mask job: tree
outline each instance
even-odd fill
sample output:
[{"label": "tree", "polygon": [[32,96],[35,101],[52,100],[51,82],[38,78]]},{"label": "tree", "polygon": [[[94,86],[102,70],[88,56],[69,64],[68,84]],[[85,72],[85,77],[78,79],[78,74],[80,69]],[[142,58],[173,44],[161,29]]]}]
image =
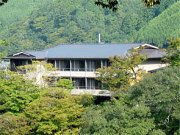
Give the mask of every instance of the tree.
[{"label": "tree", "polygon": [[131,51],[130,49],[126,55],[127,56],[118,56],[110,57],[110,61],[111,65],[108,67],[104,67],[97,70],[97,80],[101,81],[103,85],[104,88],[112,91],[117,90],[123,90],[127,88],[127,87],[131,85],[131,83],[135,81],[135,82],[138,81],[140,76],[142,72],[142,70],[137,70],[138,65],[142,63],[146,58],[146,56],[140,54],[141,48],[141,47],[138,49],[132,48]]},{"label": "tree", "polygon": [[47,87],[42,89],[37,86],[33,85],[30,81],[26,80],[21,76],[17,74],[13,73],[9,73],[8,75],[2,71],[0,74],[0,130],[0,134],[4,135],[8,135],[13,134],[13,135],[36,134],[47,134],[51,135],[58,134],[64,135],[73,134],[78,134],[81,124],[83,123],[81,115],[86,110],[87,106],[93,102],[93,98],[90,96],[71,96],[68,92],[61,88],[57,87]]},{"label": "tree", "polygon": [[24,72],[27,74],[23,74],[23,77],[28,80],[30,80],[35,84],[43,87],[47,86],[48,76],[45,76],[49,74],[47,73],[52,74],[48,71],[53,71],[54,69],[52,64],[50,63],[48,63],[44,61],[32,61],[32,64],[24,65],[25,66],[20,66],[17,68],[21,71],[19,72]]},{"label": "tree", "polygon": [[73,85],[73,81],[72,81],[68,79],[60,79],[56,84],[56,86],[64,89],[70,91],[74,88]]},{"label": "tree", "polygon": [[35,102],[30,106],[26,108],[25,115],[29,118],[31,122],[32,132],[35,134],[46,134],[51,135],[58,134],[65,135],[72,134],[76,134],[78,133],[80,129],[80,125],[81,125],[83,121],[82,120],[81,115],[85,109],[83,106],[76,103],[75,102],[75,101],[69,98],[63,98],[59,99],[51,97],[44,97],[39,100]]},{"label": "tree", "polygon": [[[95,4],[103,7],[104,8],[108,8],[114,10],[112,11],[116,11],[118,9],[117,6],[119,4],[118,0],[96,0],[95,3]],[[151,7],[157,4],[161,4],[160,3],[161,0],[141,0],[144,2],[145,6],[150,7]]]},{"label": "tree", "polygon": [[[140,0],[121,0],[122,2],[119,8],[116,12],[113,12],[108,9],[103,9],[98,7],[94,5],[93,0],[84,0],[50,1],[36,0],[38,1],[30,0],[12,0],[5,6],[0,8],[0,13],[1,19],[0,19],[3,24],[0,28],[0,39],[6,39],[10,41],[10,45],[8,46],[0,47],[0,51],[5,51],[9,53],[13,53],[24,50],[40,50],[54,46],[60,44],[68,43],[72,44],[77,43],[97,43],[97,36],[100,32],[101,36],[101,41],[105,43],[122,43],[143,42],[156,44],[156,43],[164,43],[164,31],[159,30],[158,36],[154,34],[148,34],[142,38],[143,34],[137,37],[143,40],[136,40],[136,35],[144,32],[143,30],[146,25],[150,20],[154,20],[156,16],[160,15],[164,10],[168,9],[173,3],[177,3],[177,0],[163,0],[160,5],[155,6],[150,9],[144,7]],[[167,22],[161,24],[162,29],[167,23],[167,28],[175,33],[166,36],[174,38],[176,34],[177,37],[177,32],[173,31],[174,27],[178,25],[178,17],[173,16],[174,20],[170,19],[166,20],[167,16],[162,17],[164,18],[159,19]],[[147,30],[152,31],[158,29],[158,27]],[[168,24],[169,20],[171,22],[175,22],[175,24]],[[153,40],[148,40],[153,35]],[[178,12],[178,5],[175,11]],[[10,10],[11,8],[11,12],[5,12]],[[174,10],[169,12],[174,13]],[[158,26],[157,24],[153,25]]]},{"label": "tree", "polygon": [[85,112],[83,116],[84,121],[85,121],[79,134],[85,135],[83,134],[90,135],[112,135],[116,134],[123,135],[166,135],[164,134],[171,135],[179,135],[179,122],[180,114],[179,116],[180,105],[178,93],[179,94],[179,90],[180,73],[179,66],[175,66],[173,67],[167,67],[161,71],[155,72],[157,73],[147,75],[142,81],[130,87],[125,91],[121,91],[119,95],[119,100],[114,99],[110,102],[105,103],[101,105],[94,106]]},{"label": "tree", "polygon": [[[1,111],[0,120],[0,134],[6,135],[15,134],[13,135],[36,134],[45,134],[50,135],[59,134],[63,135],[78,134],[80,127],[83,122],[81,115],[86,109],[87,103],[90,102],[90,97],[86,97],[87,101],[82,97],[79,96],[77,97],[72,96],[62,89],[58,88],[49,87],[42,90],[38,99],[36,98],[32,99],[30,103],[28,102],[30,98],[26,96],[22,93],[24,95],[20,96],[14,88],[11,89],[17,94],[12,93],[18,96],[14,96],[13,100],[8,100],[8,103],[11,103],[9,107],[9,112]],[[0,91],[2,95],[9,99],[12,99],[12,96],[6,95]],[[18,105],[21,109],[14,111],[14,108],[18,108]],[[35,95],[37,93],[32,91],[30,92]],[[26,105],[22,109],[22,104]],[[26,97],[26,104],[24,102]],[[9,95],[10,93],[11,91],[9,91]],[[28,87],[31,88],[31,86]],[[30,96],[32,95],[27,95]]]},{"label": "tree", "polygon": [[[99,5],[103,7],[104,8],[108,8],[113,10],[113,11],[117,10],[118,0],[104,0],[106,1],[102,0],[96,0],[95,3],[97,5]],[[152,7],[153,5],[160,4],[160,1],[162,0],[142,0],[145,4],[147,7]],[[8,0],[1,0],[0,5],[1,6],[8,2]]]},{"label": "tree", "polygon": [[0,115],[0,134],[3,135],[23,135],[27,134],[26,135],[31,133],[32,128],[29,125],[30,123],[28,118],[21,114],[22,115],[17,116],[10,114],[2,114],[4,115]]},{"label": "tree", "polygon": [[177,38],[177,39],[170,42],[168,48],[167,47],[166,52],[167,54],[165,56],[165,61],[169,62],[172,66],[180,66],[180,38]]},{"label": "tree", "polygon": [[145,105],[150,108],[150,111],[155,120],[156,128],[165,131],[167,135],[173,135],[176,133],[178,134],[179,130],[180,114],[179,116],[180,105],[179,98],[180,84],[179,86],[180,78],[180,73],[179,66],[175,66],[173,67],[169,66],[164,69],[163,70],[151,75],[147,75],[142,81],[126,90],[126,101],[128,101],[128,104],[134,105],[138,106]]},{"label": "tree", "polygon": [[[1,46],[5,46],[9,45],[9,42],[5,40],[0,40],[0,48]],[[4,51],[5,52],[0,52],[0,61],[1,63],[1,58],[7,55],[8,54]]]},{"label": "tree", "polygon": [[[180,32],[179,30],[180,28],[179,21],[178,17],[180,13],[180,8],[179,10],[180,5],[180,1],[177,1],[171,5],[158,16],[151,20],[143,27],[135,34],[137,34],[134,42],[143,42],[151,44],[155,44],[156,46],[163,47],[167,47],[168,43],[168,38],[176,39],[177,38],[180,36]],[[161,6],[165,5],[163,0]],[[156,11],[155,11],[151,13],[159,12],[157,9]],[[169,2],[167,1],[166,1],[167,3]],[[158,28],[158,32],[157,30]]]},{"label": "tree", "polygon": [[4,46],[9,44],[9,42],[5,40],[0,40],[0,46]]},{"label": "tree", "polygon": [[0,6],[1,6],[8,2],[8,0],[1,0],[0,2]]},{"label": "tree", "polygon": [[[84,123],[80,132],[80,135],[146,135],[151,133],[155,126],[154,121],[151,115],[149,107],[143,106],[145,105],[137,106],[128,106],[119,101],[117,101],[113,102],[107,103],[101,106],[95,106],[91,108],[87,111],[86,112],[83,117],[84,121]],[[162,135],[166,135],[164,134],[159,134]]]},{"label": "tree", "polygon": [[7,112],[16,113],[20,113],[32,102],[40,96],[40,90],[37,86],[33,85],[30,81],[25,80],[25,79],[18,75],[6,75],[3,74],[0,79],[0,114],[6,113]]}]

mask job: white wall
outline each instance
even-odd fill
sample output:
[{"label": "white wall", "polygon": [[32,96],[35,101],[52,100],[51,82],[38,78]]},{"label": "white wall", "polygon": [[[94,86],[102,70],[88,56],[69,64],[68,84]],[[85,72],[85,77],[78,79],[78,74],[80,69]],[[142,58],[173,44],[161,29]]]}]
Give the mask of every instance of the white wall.
[{"label": "white wall", "polygon": [[[96,72],[82,71],[52,71],[46,75],[51,76],[66,77],[84,77],[95,78],[96,76]],[[146,70],[144,71],[149,71],[158,69],[168,66],[168,64],[165,64],[161,63],[160,58],[159,60],[153,59],[149,59],[151,60],[148,60],[144,62],[136,68],[136,70],[141,69]]]},{"label": "white wall", "polygon": [[92,78],[96,77],[95,72],[91,72],[81,71],[52,71],[47,74],[49,76],[53,76],[66,77],[88,77]]},{"label": "white wall", "polygon": [[137,67],[140,69],[142,69],[146,71],[149,71],[158,69],[168,66],[168,64],[165,64],[160,61],[161,60],[156,60],[150,59],[152,60],[148,60],[144,62],[140,65]]}]

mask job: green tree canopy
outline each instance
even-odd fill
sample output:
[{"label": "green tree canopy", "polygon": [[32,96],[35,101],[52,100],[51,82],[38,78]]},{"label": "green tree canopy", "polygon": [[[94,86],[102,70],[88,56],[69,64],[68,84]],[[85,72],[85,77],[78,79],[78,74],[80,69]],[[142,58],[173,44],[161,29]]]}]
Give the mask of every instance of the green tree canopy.
[{"label": "green tree canopy", "polygon": [[[178,16],[177,18],[178,5],[176,5],[174,9],[168,10],[172,4],[177,3],[177,0],[162,0],[160,5],[157,5],[152,8],[146,8],[140,0],[133,0],[129,1],[125,0],[121,0],[121,3],[118,5],[119,9],[115,12],[95,6],[93,0],[73,0],[61,1],[57,0],[51,1],[35,0],[12,0],[2,7],[0,7],[0,22],[2,22],[2,25],[0,25],[0,39],[8,40],[11,45],[0,47],[0,51],[5,51],[9,53],[13,53],[24,50],[39,50],[54,46],[59,44],[90,43],[97,43],[98,39],[98,34],[101,33],[101,42],[106,43],[121,43],[144,42],[152,44],[159,46],[166,45],[166,38],[171,37],[173,38],[177,36],[178,30],[174,30],[178,25]],[[164,14],[161,19],[156,19],[162,12],[167,10],[172,14]],[[160,20],[164,21],[159,26],[158,24]],[[154,25],[152,27],[146,26],[150,24],[149,23]],[[167,22],[167,15],[169,16]],[[152,19],[153,23],[150,23]],[[148,29],[144,31],[147,27]],[[149,34],[150,30],[152,32]],[[164,30],[166,31],[164,34]]]},{"label": "green tree canopy", "polygon": [[131,102],[131,104],[139,106],[144,105],[145,105],[150,108],[152,115],[153,118],[154,116],[156,127],[159,129],[161,129],[166,132],[166,134],[170,135],[171,134],[178,133],[180,116],[178,112],[179,112],[180,108],[180,101],[179,97],[180,87],[179,83],[180,81],[180,73],[179,66],[175,66],[173,67],[168,67],[152,75],[149,75],[136,85],[132,87],[130,87],[127,91],[127,95],[128,99],[127,100]]},{"label": "green tree canopy", "polygon": [[[117,7],[120,2],[121,4],[121,0],[119,3],[119,0],[95,0],[95,4],[103,7],[104,8],[113,9],[111,10],[115,11],[119,8]],[[145,6],[150,7],[151,7],[157,4],[161,4],[160,3],[161,0],[142,0],[143,3],[144,1]]]},{"label": "green tree canopy", "polygon": [[[100,5],[104,8],[108,8],[113,10],[113,11],[117,10],[116,6],[118,5],[118,0],[105,0],[107,1],[101,0],[96,0],[95,3],[95,4]],[[143,0],[143,1],[147,7],[150,7],[156,4],[160,4],[160,0]],[[8,0],[1,0],[0,5],[1,6],[8,2]]]},{"label": "green tree canopy", "polygon": [[179,112],[180,109],[179,94],[180,71],[178,65],[173,67],[168,67],[163,70],[156,73],[147,75],[142,81],[131,87],[130,87],[125,91],[121,91],[117,100],[115,99],[110,102],[105,103],[101,105],[94,106],[84,113],[83,119],[85,121],[79,134],[86,135],[116,135],[114,134],[123,135],[178,135],[179,131],[179,121],[180,117]]},{"label": "green tree canopy", "polygon": [[25,114],[30,120],[32,125],[31,126],[34,133],[35,134],[47,134],[51,135],[58,134],[65,135],[72,134],[76,134],[79,132],[80,126],[82,123],[81,114],[82,114],[84,110],[83,106],[76,103],[75,102],[74,100],[70,100],[69,98],[63,98],[59,99],[46,97],[44,97],[39,100],[35,102],[30,106],[26,108],[25,113]]},{"label": "green tree canopy", "polygon": [[[134,106],[130,107],[118,101],[114,101],[116,102],[114,103],[105,104],[102,106],[91,108],[85,113],[83,119],[84,119],[84,123],[80,132],[80,135],[117,135],[115,134],[122,135],[145,135],[150,134],[155,127],[154,120],[151,116],[150,110],[149,107],[143,106],[145,105],[138,106]],[[162,135],[166,135],[164,134],[159,134]],[[163,131],[160,132],[163,133]]]},{"label": "green tree canopy", "polygon": [[105,67],[97,69],[97,80],[101,81],[103,85],[104,88],[113,91],[119,90],[123,90],[125,89],[134,81],[138,81],[138,78],[141,73],[142,73],[141,70],[135,70],[138,66],[140,64],[147,59],[145,55],[141,55],[140,52],[142,48],[133,48],[125,55],[127,56],[118,56],[110,57],[110,61],[111,65],[109,67]]},{"label": "green tree canopy", "polygon": [[20,113],[32,102],[37,99],[40,95],[40,90],[37,86],[33,85],[30,81],[25,80],[25,79],[18,75],[12,75],[14,76],[7,75],[5,72],[5,76],[3,73],[2,76],[0,79],[0,114],[8,112],[16,113]]},{"label": "green tree canopy", "polygon": [[62,78],[61,80],[60,78],[56,84],[56,86],[67,90],[69,91],[73,89],[73,81],[72,81],[68,79],[64,79]]},{"label": "green tree canopy", "polygon": [[180,38],[175,39],[177,40],[172,40],[169,44],[168,49],[167,47],[166,52],[167,54],[165,56],[165,61],[167,61],[173,66],[180,66]]}]

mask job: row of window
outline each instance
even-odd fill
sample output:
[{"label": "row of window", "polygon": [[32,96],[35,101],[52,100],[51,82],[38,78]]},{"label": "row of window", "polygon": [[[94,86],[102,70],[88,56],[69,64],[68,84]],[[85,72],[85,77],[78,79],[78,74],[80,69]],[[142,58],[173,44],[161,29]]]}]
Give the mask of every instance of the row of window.
[{"label": "row of window", "polygon": [[[104,67],[105,66],[106,68],[109,64],[108,60],[48,60],[48,63],[52,63],[54,67],[58,70],[63,71],[96,71],[96,69]],[[17,66],[21,66],[25,65],[30,64],[33,62],[29,60],[12,60],[11,63],[11,68],[12,70],[16,68]]]},{"label": "row of window", "polygon": [[66,71],[94,71],[99,68],[101,68],[105,66],[107,67],[108,65],[108,60],[49,60],[48,62],[53,64],[55,68],[59,69],[57,70]]}]

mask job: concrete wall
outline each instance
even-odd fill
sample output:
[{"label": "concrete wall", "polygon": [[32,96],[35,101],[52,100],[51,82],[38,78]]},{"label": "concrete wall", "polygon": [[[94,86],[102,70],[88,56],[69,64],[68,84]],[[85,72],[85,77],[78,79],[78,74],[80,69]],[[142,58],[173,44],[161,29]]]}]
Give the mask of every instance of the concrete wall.
[{"label": "concrete wall", "polygon": [[95,73],[97,72],[93,72],[79,71],[52,71],[48,73],[45,75],[50,76],[65,77],[77,77],[81,78],[86,77],[95,78],[96,77]]},{"label": "concrete wall", "polygon": [[[84,78],[82,77],[95,78],[96,76],[96,72],[94,71],[52,71],[47,74],[49,76],[66,77],[75,77]],[[168,64],[164,64],[160,62],[162,61],[159,59],[150,59],[144,62],[136,68],[136,70],[141,69],[145,70],[146,71],[158,70],[158,69],[168,66]]]},{"label": "concrete wall", "polygon": [[140,65],[137,67],[140,69],[144,69],[142,70],[148,71],[157,70],[162,68],[168,66],[168,64],[163,64],[160,59],[154,60],[156,59],[151,59],[149,60],[148,60],[144,62]]}]

